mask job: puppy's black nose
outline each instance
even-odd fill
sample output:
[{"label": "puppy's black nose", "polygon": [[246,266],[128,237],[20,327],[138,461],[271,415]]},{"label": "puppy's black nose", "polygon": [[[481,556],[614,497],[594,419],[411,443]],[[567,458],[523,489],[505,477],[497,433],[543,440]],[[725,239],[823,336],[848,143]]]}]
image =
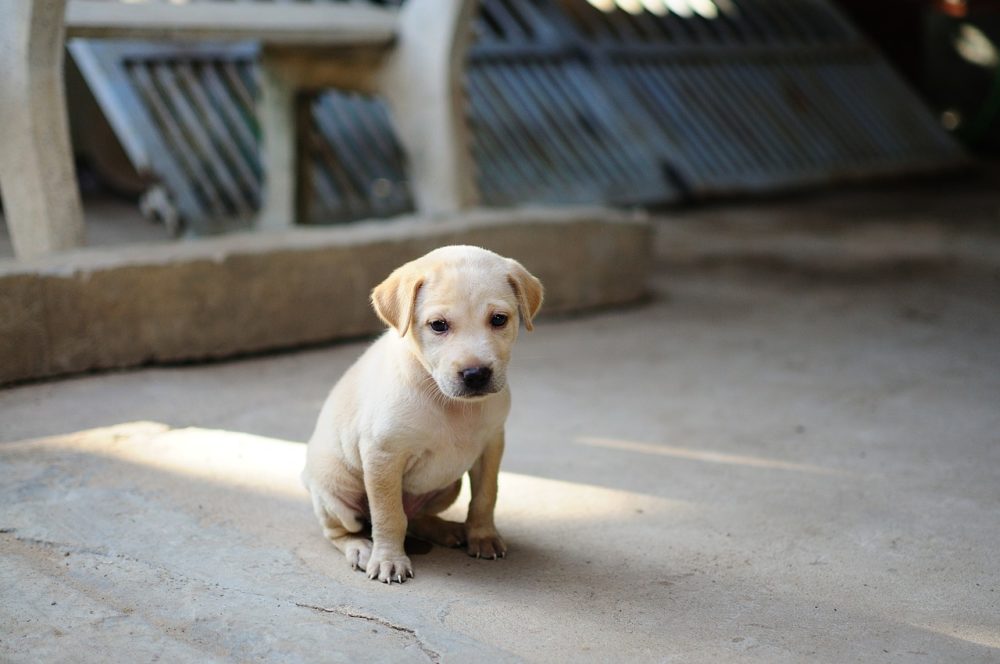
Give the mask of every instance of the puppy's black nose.
[{"label": "puppy's black nose", "polygon": [[459,372],[466,387],[471,390],[480,390],[488,384],[492,375],[492,369],[488,367],[474,367],[463,370]]}]

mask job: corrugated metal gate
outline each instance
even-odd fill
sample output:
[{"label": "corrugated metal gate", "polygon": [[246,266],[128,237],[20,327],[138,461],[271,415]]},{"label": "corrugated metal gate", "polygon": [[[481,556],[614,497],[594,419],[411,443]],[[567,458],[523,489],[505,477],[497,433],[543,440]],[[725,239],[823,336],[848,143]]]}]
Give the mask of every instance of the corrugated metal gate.
[{"label": "corrugated metal gate", "polygon": [[[485,0],[469,76],[475,134],[489,139],[477,151],[477,160],[488,172],[508,170],[508,182],[481,182],[488,201],[500,203],[522,200],[526,191],[543,200],[591,199],[618,202],[660,202],[679,195],[701,197],[724,193],[767,191],[827,181],[936,167],[962,161],[963,153],[889,67],[831,5],[820,0],[664,0],[594,1],[611,11],[601,11],[582,0],[560,3],[529,0]],[[511,171],[510,162],[528,160],[521,173]],[[496,107],[507,102],[505,118]],[[570,185],[558,180],[572,173]]]},{"label": "corrugated metal gate", "polygon": [[[171,209],[153,209],[163,219],[179,216],[185,228],[196,234],[210,234],[249,226],[259,206],[263,176],[259,150],[260,132],[254,108],[258,88],[257,49],[252,46],[165,46],[145,43],[75,40],[68,47],[135,169],[163,183]],[[299,140],[310,165],[303,188],[311,193],[299,220],[304,223],[329,223],[401,214],[414,208],[405,179],[402,153],[390,127],[386,110],[380,101],[353,94],[331,91],[317,96],[309,108],[310,120]],[[164,205],[163,195],[149,198],[152,208]]]},{"label": "corrugated metal gate", "polygon": [[[605,12],[581,0],[483,0],[467,77],[469,113],[483,202],[493,206],[528,202],[643,204],[728,193],[769,191],[837,179],[945,167],[964,159],[961,151],[887,65],[829,4],[821,0],[622,0],[594,0]],[[249,223],[259,202],[261,176],[253,102],[256,88],[254,47],[172,47],[87,41],[70,45],[74,56],[137,169],[157,174],[190,230],[203,234]],[[311,122],[300,142],[307,152],[308,171],[300,222],[321,223],[393,215],[413,209],[401,154],[380,101],[333,91],[320,95],[310,107]]]}]

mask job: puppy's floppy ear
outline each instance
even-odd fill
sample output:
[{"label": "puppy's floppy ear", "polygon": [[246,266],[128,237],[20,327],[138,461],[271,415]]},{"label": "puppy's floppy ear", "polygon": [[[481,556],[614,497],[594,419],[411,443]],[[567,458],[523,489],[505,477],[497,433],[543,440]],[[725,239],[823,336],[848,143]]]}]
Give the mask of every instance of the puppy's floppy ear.
[{"label": "puppy's floppy ear", "polygon": [[512,259],[508,259],[511,265],[511,269],[508,275],[508,281],[512,287],[516,296],[521,317],[524,321],[527,331],[533,330],[532,320],[542,304],[543,298],[543,287],[540,281],[523,267],[520,263]]},{"label": "puppy's floppy ear", "polygon": [[418,292],[423,283],[423,279],[420,272],[408,264],[398,268],[380,284],[373,289],[371,296],[372,305],[379,318],[397,330],[400,336],[405,336],[411,324]]}]

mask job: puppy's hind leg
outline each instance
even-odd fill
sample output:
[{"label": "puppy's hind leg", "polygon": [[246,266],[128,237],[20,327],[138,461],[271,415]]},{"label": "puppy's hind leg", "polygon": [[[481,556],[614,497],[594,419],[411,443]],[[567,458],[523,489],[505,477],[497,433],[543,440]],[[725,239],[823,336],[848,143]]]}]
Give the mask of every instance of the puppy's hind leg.
[{"label": "puppy's hind leg", "polygon": [[335,497],[327,492],[311,487],[310,492],[315,513],[320,523],[324,534],[345,556],[353,569],[366,569],[372,550],[372,540],[359,534],[362,529],[362,523],[356,514],[347,509],[345,514],[345,505]]},{"label": "puppy's hind leg", "polygon": [[457,498],[463,481],[459,479],[432,499],[413,517],[409,519],[408,528],[408,534],[416,538],[444,547],[452,548],[461,546],[465,541],[465,531],[464,524],[445,520],[436,515],[454,503]]},{"label": "puppy's hind leg", "polygon": [[324,534],[339,550],[343,552],[352,569],[365,571],[372,552],[372,541],[365,537],[350,533],[334,519],[328,519],[327,523],[323,525]]}]

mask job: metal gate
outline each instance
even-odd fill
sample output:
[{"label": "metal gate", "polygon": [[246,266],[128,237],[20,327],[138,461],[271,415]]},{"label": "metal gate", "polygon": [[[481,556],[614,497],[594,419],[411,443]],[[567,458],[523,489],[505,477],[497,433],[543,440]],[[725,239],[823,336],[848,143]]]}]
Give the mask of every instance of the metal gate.
[{"label": "metal gate", "polygon": [[[765,192],[837,180],[949,167],[964,160],[964,154],[882,59],[827,1],[811,0],[482,0],[467,75],[468,109],[480,190],[484,204],[561,203],[651,204],[734,193]],[[137,170],[157,175],[188,229],[201,234],[249,225],[259,203],[261,175],[254,110],[256,49],[252,47],[190,47],[75,40],[69,48]],[[306,150],[305,196],[299,223],[324,223],[393,215],[413,209],[401,151],[393,135],[384,106],[378,100],[331,91],[315,98],[301,144]]]},{"label": "metal gate", "polygon": [[[535,197],[558,201],[579,198],[623,203],[656,203],[679,196],[694,197],[777,190],[836,180],[943,167],[960,163],[965,156],[922,104],[856,30],[828,3],[821,0],[582,0],[557,2],[533,0],[485,0],[469,73],[474,133],[485,138],[476,158],[490,172],[505,172],[508,179],[480,183],[490,203],[522,201],[527,190]],[[522,163],[521,171],[512,171],[512,162]]]},{"label": "metal gate", "polygon": [[[250,227],[259,206],[263,177],[259,148],[260,135],[255,101],[258,91],[258,49],[252,45],[230,46],[155,45],[147,43],[73,39],[68,48],[135,170],[161,183],[145,201],[150,211],[167,220],[178,216],[182,228],[199,236]],[[316,96],[309,108],[310,122],[301,128],[300,146],[307,152],[303,163],[309,164],[302,187],[311,193],[299,218],[300,223],[329,223],[397,215],[414,209],[405,177],[402,152],[391,129],[384,105],[379,100],[332,90]]]}]

